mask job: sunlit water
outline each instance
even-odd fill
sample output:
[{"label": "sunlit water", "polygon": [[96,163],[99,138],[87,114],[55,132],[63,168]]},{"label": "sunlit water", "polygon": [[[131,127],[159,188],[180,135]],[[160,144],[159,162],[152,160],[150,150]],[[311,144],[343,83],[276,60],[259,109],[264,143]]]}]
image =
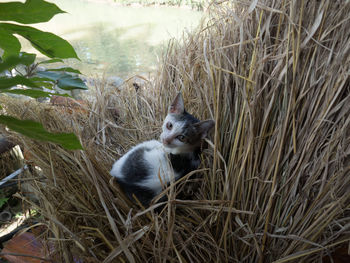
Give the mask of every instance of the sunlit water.
[{"label": "sunlit water", "polygon": [[[86,75],[99,75],[103,74],[123,77],[150,72],[157,66],[158,58],[170,39],[181,37],[184,30],[191,30],[197,26],[202,16],[201,12],[182,8],[164,7],[124,7],[106,2],[75,0],[55,0],[54,3],[68,13],[56,15],[50,22],[32,25],[37,28],[54,33],[69,41],[74,47],[81,61],[69,60],[66,63],[79,69]],[[30,48],[28,43],[24,48]]]}]

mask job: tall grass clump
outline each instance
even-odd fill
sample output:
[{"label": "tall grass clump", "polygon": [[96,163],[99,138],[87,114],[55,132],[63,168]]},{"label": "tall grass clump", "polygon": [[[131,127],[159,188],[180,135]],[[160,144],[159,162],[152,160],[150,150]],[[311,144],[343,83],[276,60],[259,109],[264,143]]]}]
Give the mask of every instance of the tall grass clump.
[{"label": "tall grass clump", "polygon": [[[320,262],[337,248],[350,243],[350,55],[350,1],[275,1],[260,1],[223,1],[211,3],[206,21],[196,32],[186,35],[181,43],[171,42],[154,79],[136,92],[131,82],[125,84],[121,91],[107,89],[103,83],[95,88],[94,97],[84,111],[72,113],[46,105],[32,102],[26,104],[8,99],[3,110],[9,114],[39,120],[49,129],[55,131],[76,131],[86,150],[71,152],[51,144],[34,142],[15,134],[10,135],[31,151],[34,163],[42,169],[43,175],[32,182],[40,201],[38,205],[33,203],[42,214],[48,227],[47,241],[55,244],[56,257],[69,263],[76,257],[89,262]],[[183,91],[187,110],[201,119],[213,118],[217,123],[202,157],[202,164],[194,180],[187,176],[164,192],[169,200],[160,215],[152,211],[156,204],[145,210],[129,203],[108,173],[114,161],[138,142],[157,137],[169,103],[177,91]],[[187,198],[180,198],[180,193],[187,192]]]}]

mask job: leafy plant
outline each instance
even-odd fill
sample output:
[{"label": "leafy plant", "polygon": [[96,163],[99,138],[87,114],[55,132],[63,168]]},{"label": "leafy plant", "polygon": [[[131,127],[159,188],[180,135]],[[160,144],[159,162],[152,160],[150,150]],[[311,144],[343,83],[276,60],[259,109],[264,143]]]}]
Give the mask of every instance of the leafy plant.
[{"label": "leafy plant", "polygon": [[[0,58],[0,73],[5,76],[0,77],[0,93],[20,94],[34,98],[45,97],[49,97],[52,95],[57,95],[56,88],[58,87],[65,90],[82,89],[88,89],[83,81],[74,74],[76,73],[80,74],[79,71],[68,67],[53,69],[42,71],[37,71],[38,65],[59,62],[63,62],[62,59],[71,58],[79,59],[74,49],[67,41],[52,33],[42,31],[30,26],[20,24],[31,24],[49,21],[55,14],[66,13],[52,3],[47,2],[43,0],[28,0],[24,3],[18,2],[10,2],[0,3],[0,21],[14,21],[16,24],[4,22],[0,23],[0,52],[2,49],[2,54]],[[6,125],[13,130],[34,139],[44,140],[60,144],[67,149],[83,149],[77,137],[71,133],[67,134],[63,133],[57,134],[50,133],[45,130],[40,123],[29,121],[20,120],[6,116],[0,116],[0,123]],[[35,62],[37,55],[24,52],[21,52],[21,44],[15,35],[19,35],[28,40],[35,49],[50,59],[39,63]],[[17,74],[10,74],[14,68]],[[24,71],[19,70],[20,67],[24,67]]]},{"label": "leafy plant", "polygon": [[10,198],[4,197],[0,197],[0,208],[1,208],[6,204],[9,199]]}]

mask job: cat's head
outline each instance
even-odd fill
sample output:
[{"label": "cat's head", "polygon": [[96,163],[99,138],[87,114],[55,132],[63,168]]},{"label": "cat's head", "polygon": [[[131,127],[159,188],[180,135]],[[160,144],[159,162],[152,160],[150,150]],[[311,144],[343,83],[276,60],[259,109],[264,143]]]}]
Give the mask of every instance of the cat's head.
[{"label": "cat's head", "polygon": [[162,128],[162,132],[160,138],[167,151],[174,154],[193,152],[196,148],[200,146],[201,140],[206,137],[211,128],[214,126],[215,122],[212,120],[199,121],[199,120],[187,112],[184,108],[184,104],[182,94],[179,92],[175,99],[169,108],[168,113],[164,121]]}]

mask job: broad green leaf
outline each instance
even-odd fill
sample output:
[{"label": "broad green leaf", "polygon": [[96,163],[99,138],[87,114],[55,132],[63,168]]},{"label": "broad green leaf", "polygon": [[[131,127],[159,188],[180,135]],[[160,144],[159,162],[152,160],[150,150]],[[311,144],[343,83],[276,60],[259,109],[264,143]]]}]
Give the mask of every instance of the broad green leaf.
[{"label": "broad green leaf", "polygon": [[[53,87],[55,83],[54,83],[50,80],[41,79],[39,78],[41,80],[37,80],[34,82],[38,87],[39,85],[42,89],[43,87],[47,89],[54,90],[54,88]],[[31,78],[30,78],[31,80],[33,79]]]},{"label": "broad green leaf", "polygon": [[83,149],[81,144],[75,134],[71,133],[51,133],[43,128],[42,124],[29,120],[21,120],[8,116],[0,115],[0,123],[4,124],[10,129],[33,139],[43,141],[47,141],[59,144],[63,147],[70,150]]},{"label": "broad green leaf", "polygon": [[69,76],[62,77],[64,78],[59,79],[57,84],[59,88],[66,90],[79,89],[87,89],[87,87],[86,85],[80,78],[71,76],[67,74]]},{"label": "broad green leaf", "polygon": [[[52,81],[52,79],[44,77],[40,77],[37,76],[29,78],[31,81],[36,82],[51,81]],[[37,71],[36,75],[38,73]]]},{"label": "broad green leaf", "polygon": [[63,60],[59,59],[48,59],[50,60],[46,60],[39,63],[40,64],[47,64],[61,62],[63,63]]},{"label": "broad green leaf", "polygon": [[49,69],[49,71],[61,71],[74,73],[79,74],[83,74],[78,70],[74,69],[70,67],[61,67],[63,68]]},{"label": "broad green leaf", "polygon": [[12,2],[0,3],[0,20],[5,21],[13,21],[18,22],[24,24],[31,24],[35,23],[46,22],[50,20],[54,15],[61,13],[66,13],[58,8],[55,4],[51,3],[41,0],[28,0],[24,3],[18,2]]},{"label": "broad green leaf", "polygon": [[50,89],[53,89],[53,85],[56,84],[51,79],[39,77],[30,77],[32,78],[28,78],[38,86],[43,87]]},{"label": "broad green leaf", "polygon": [[14,34],[18,34],[30,41],[33,47],[43,54],[51,58],[75,58],[79,59],[73,47],[65,40],[54,34],[49,32],[45,32],[32,27],[13,24],[7,23],[0,23],[0,29],[6,30],[11,32]]},{"label": "broad green leaf", "polygon": [[7,89],[12,87],[18,85],[18,84],[27,86],[29,87],[40,88],[39,86],[30,80],[22,76],[16,76],[14,77],[8,78],[4,77],[0,77],[0,89]]},{"label": "broad green leaf", "polygon": [[0,199],[0,209],[6,204],[9,199],[10,198],[2,197]]},{"label": "broad green leaf", "polygon": [[43,78],[49,79],[53,81],[57,81],[58,79],[62,77],[62,73],[53,72],[49,71],[40,71],[36,72],[36,75]]},{"label": "broad green leaf", "polygon": [[10,89],[6,89],[4,90],[0,90],[0,93],[7,93],[19,95],[22,95],[34,98],[38,98],[49,97],[53,95],[64,97],[72,97],[67,94],[62,94],[47,92],[39,90],[31,89],[14,89],[8,90]]},{"label": "broad green leaf", "polygon": [[22,95],[28,96],[34,98],[48,97],[51,95],[56,95],[58,94],[53,94],[48,92],[40,91],[42,90],[26,89],[16,89],[8,90],[4,89],[6,90],[0,90],[0,92],[13,94]]},{"label": "broad green leaf", "polygon": [[27,65],[27,66],[32,64],[34,62],[36,55],[23,52],[22,53],[21,51],[20,56],[9,56],[5,58],[4,58],[3,62],[0,63],[0,72],[2,72],[5,70],[9,70],[20,64]]},{"label": "broad green leaf", "polygon": [[28,66],[34,63],[34,62],[36,58],[36,54],[28,53],[24,52],[20,52],[21,64]]},{"label": "broad green leaf", "polygon": [[54,81],[59,88],[67,90],[78,89],[87,89],[87,87],[83,81],[78,77],[73,76],[69,74],[61,72],[41,71],[36,73],[36,75],[41,77],[50,79]]},{"label": "broad green leaf", "polygon": [[19,54],[21,47],[21,45],[19,41],[16,37],[12,35],[12,31],[9,31],[5,29],[0,27],[0,48],[4,50],[3,58],[5,58],[11,55],[19,56],[17,55]]},{"label": "broad green leaf", "polygon": [[20,63],[21,59],[20,57],[16,56],[7,56],[0,64],[0,72],[2,72],[6,70],[9,70],[13,68]]}]

